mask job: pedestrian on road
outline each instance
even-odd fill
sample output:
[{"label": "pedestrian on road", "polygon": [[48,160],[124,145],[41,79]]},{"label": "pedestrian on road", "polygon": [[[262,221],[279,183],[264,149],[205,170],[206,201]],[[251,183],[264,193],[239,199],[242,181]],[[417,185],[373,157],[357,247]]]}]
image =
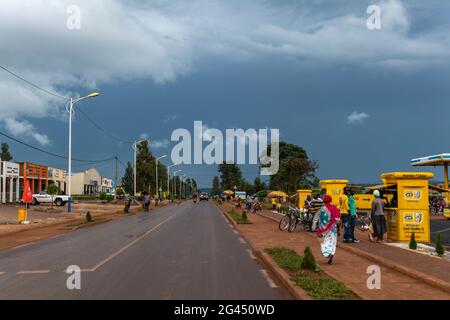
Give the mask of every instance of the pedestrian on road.
[{"label": "pedestrian on road", "polygon": [[[385,202],[381,199],[381,195],[379,190],[374,190],[373,194],[375,198],[372,203],[371,216],[374,232],[377,238],[376,243],[383,242],[384,233],[387,231],[386,225],[385,214]],[[373,241],[372,236],[369,240]]]},{"label": "pedestrian on road", "polygon": [[149,212],[150,198],[149,194],[147,192],[144,196],[144,210],[147,212]]},{"label": "pedestrian on road", "polygon": [[320,210],[319,224],[318,228],[317,235],[322,238],[321,249],[322,253],[328,260],[328,264],[332,264],[334,256],[336,252],[337,238],[337,229],[340,222],[340,213],[336,206],[331,204],[333,198],[329,195],[324,196],[324,202],[325,204]]}]

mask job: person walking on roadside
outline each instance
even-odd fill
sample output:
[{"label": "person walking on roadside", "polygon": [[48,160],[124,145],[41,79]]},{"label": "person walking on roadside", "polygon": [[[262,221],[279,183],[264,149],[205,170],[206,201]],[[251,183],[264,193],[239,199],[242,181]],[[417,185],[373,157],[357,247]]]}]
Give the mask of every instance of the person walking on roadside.
[{"label": "person walking on roadside", "polygon": [[350,189],[346,189],[346,193],[348,200],[348,211],[349,213],[347,218],[348,220],[348,224],[346,232],[348,233],[344,234],[344,238],[347,238],[348,242],[355,243],[359,243],[360,241],[356,239],[354,232],[356,223],[357,213],[356,203],[353,195],[354,193]]},{"label": "person walking on roadside", "polygon": [[[383,242],[384,233],[387,231],[386,225],[385,214],[385,202],[381,199],[381,195],[379,190],[374,190],[373,194],[375,198],[372,203],[371,216],[374,232],[377,238],[376,243]],[[372,236],[369,240],[373,241]]]},{"label": "person walking on roadside", "polygon": [[[343,235],[343,242],[345,243],[350,242],[349,233],[350,235],[350,223],[351,218],[349,214],[348,192],[348,188],[344,188],[344,193],[343,195],[339,197],[339,204],[342,222],[344,234]],[[339,229],[338,231],[338,236],[339,234]]]},{"label": "person walking on roadside", "polygon": [[322,253],[328,260],[328,264],[332,264],[336,252],[337,238],[337,229],[340,222],[340,213],[337,207],[331,204],[333,198],[329,195],[325,195],[324,200],[325,205],[320,209],[319,225],[318,226],[317,235],[322,238],[321,249]]},{"label": "person walking on roadside", "polygon": [[319,195],[315,195],[313,200],[311,202],[311,208],[310,210],[313,217],[311,229],[312,233],[313,232],[317,231],[317,228],[319,220],[320,214],[320,210],[324,204],[323,200],[322,199]]},{"label": "person walking on roadside", "polygon": [[150,198],[149,194],[146,193],[144,196],[144,208],[145,212],[149,212]]}]

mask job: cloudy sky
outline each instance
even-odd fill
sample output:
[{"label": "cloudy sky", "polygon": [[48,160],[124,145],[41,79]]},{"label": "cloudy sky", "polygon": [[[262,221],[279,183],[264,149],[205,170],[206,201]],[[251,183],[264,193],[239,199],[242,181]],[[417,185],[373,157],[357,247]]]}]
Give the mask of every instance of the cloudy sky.
[{"label": "cloudy sky", "polygon": [[[434,0],[339,1],[313,0],[195,1],[69,0],[1,0],[0,5],[0,64],[46,89],[64,96],[79,96],[96,90],[102,93],[100,97],[78,105],[87,115],[119,140],[104,134],[78,112],[75,117],[73,155],[78,158],[105,159],[117,153],[123,162],[133,159],[131,147],[125,142],[145,135],[151,139],[155,155],[170,154],[173,143],[169,141],[172,131],[178,128],[193,130],[193,122],[200,119],[208,128],[279,128],[282,140],[304,146],[311,158],[319,161],[319,178],[347,178],[354,182],[377,182],[382,171],[410,170],[409,159],[419,156],[450,151],[448,132],[450,116],[450,2]],[[62,99],[41,92],[0,69],[0,131],[57,154],[67,154],[67,117]],[[9,142],[15,159],[33,161],[64,168],[64,161],[46,156],[0,137],[0,141]],[[202,186],[210,186],[216,167],[182,166],[183,171],[198,178]],[[381,30],[367,29],[367,7],[374,4],[381,8]],[[72,22],[72,4],[81,11],[80,29],[67,28]],[[101,174],[113,176],[114,163],[99,164]],[[244,167],[245,177],[253,179],[258,168]],[[87,165],[75,164],[75,170],[85,170]]]}]

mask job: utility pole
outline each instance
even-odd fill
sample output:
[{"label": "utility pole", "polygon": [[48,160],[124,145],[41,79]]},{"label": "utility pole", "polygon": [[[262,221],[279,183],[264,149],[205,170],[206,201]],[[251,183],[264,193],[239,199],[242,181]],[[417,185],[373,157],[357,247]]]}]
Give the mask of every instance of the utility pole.
[{"label": "utility pole", "polygon": [[116,201],[117,197],[117,190],[118,174],[118,155],[116,152],[115,161],[115,173],[114,190],[114,198]]}]

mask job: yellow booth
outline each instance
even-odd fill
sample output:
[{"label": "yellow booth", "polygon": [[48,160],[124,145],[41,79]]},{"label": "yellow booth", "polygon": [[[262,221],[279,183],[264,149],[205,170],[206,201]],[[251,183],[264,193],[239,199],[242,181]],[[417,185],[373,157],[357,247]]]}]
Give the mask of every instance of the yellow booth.
[{"label": "yellow booth", "polygon": [[298,200],[298,208],[302,209],[304,208],[305,200],[306,200],[308,196],[312,196],[312,190],[306,190],[299,189],[301,190],[297,190]]},{"label": "yellow booth", "polygon": [[383,186],[380,190],[384,195],[391,195],[386,208],[387,213],[386,220],[388,231],[388,239],[395,241],[409,241],[412,233],[414,232],[416,240],[420,242],[430,242],[430,236],[429,197],[429,180],[433,178],[433,174],[428,172],[394,172],[392,173],[386,173],[382,174]]},{"label": "yellow booth", "polygon": [[343,211],[345,205],[344,198],[345,198],[344,193],[344,188],[348,186],[349,181],[347,180],[324,180],[320,181],[320,187],[324,190],[325,194],[329,195],[333,198],[332,204],[336,206],[339,210]]}]

